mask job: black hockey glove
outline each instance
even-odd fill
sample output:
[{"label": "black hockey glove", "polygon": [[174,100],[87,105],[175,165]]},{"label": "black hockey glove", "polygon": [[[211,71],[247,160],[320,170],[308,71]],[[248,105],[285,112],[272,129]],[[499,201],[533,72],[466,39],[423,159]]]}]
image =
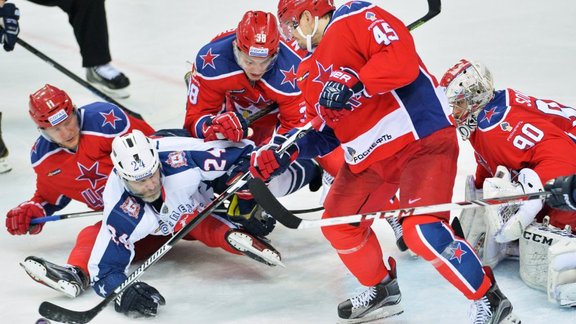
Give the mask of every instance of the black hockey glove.
[{"label": "black hockey glove", "polygon": [[234,195],[228,208],[227,214],[230,220],[242,226],[247,231],[256,236],[264,237],[271,233],[275,226],[276,220],[265,213],[261,207],[252,199],[244,199],[238,195]]},{"label": "black hockey glove", "polygon": [[550,207],[564,210],[575,211],[576,209],[576,175],[572,175],[570,176],[565,176],[550,180],[547,182],[544,188],[546,192],[547,191],[552,194],[546,198],[546,202]]},{"label": "black hockey glove", "polygon": [[324,107],[335,110],[345,109],[350,110],[353,108],[349,101],[351,97],[363,91],[364,90],[364,86],[354,71],[347,68],[342,68],[341,70],[332,72],[320,95],[319,104]]},{"label": "black hockey glove", "polygon": [[0,43],[3,43],[4,50],[9,51],[13,51],[19,32],[19,26],[18,22],[20,15],[19,9],[15,5],[11,3],[5,3],[0,9],[0,17],[2,17],[4,26],[3,29],[0,29]]},{"label": "black hockey glove", "polygon": [[115,299],[115,310],[126,315],[136,317],[151,317],[155,316],[159,305],[165,305],[165,299],[156,289],[143,282],[136,282],[130,286]]}]

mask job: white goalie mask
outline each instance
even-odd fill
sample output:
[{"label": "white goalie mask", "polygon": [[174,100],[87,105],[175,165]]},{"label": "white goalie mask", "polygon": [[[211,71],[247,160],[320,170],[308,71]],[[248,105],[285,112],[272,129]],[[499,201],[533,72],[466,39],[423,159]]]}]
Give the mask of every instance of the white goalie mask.
[{"label": "white goalie mask", "polygon": [[159,168],[160,164],[158,153],[152,142],[140,130],[133,130],[132,132],[115,138],[112,143],[112,149],[111,158],[117,173],[124,181],[141,181],[152,176]]},{"label": "white goalie mask", "polygon": [[469,61],[465,59],[461,59],[458,63],[448,70],[443,76],[440,85],[446,88],[445,91],[460,133],[465,141],[468,139],[472,131],[476,130],[477,124],[477,117],[479,113],[494,97],[494,90],[493,79],[491,73],[482,63]]}]

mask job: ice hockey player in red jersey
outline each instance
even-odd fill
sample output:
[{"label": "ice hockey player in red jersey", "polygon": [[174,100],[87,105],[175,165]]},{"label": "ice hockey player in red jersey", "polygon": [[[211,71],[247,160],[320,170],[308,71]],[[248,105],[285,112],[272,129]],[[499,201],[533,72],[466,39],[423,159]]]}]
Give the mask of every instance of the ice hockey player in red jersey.
[{"label": "ice hockey player in red jersey", "polygon": [[[462,138],[469,141],[474,149],[477,165],[475,177],[469,176],[466,186],[467,199],[474,199],[534,193],[544,190],[544,183],[557,177],[570,175],[576,172],[576,110],[552,100],[540,99],[509,88],[501,90],[494,90],[492,74],[483,63],[462,59],[444,74],[440,84],[446,88],[446,93]],[[529,286],[548,292],[549,300],[564,306],[576,306],[576,276],[570,274],[576,267],[576,262],[563,262],[569,254],[576,256],[576,236],[572,235],[576,227],[576,212],[550,208],[537,198],[519,204],[509,205],[493,209],[463,211],[459,218],[466,237],[476,248],[484,263],[493,266],[509,255],[518,256],[520,261],[520,276]],[[532,237],[546,238],[544,244]]]},{"label": "ice hockey player in red jersey", "polygon": [[220,34],[199,50],[190,75],[186,115],[184,127],[195,137],[211,140],[223,138],[236,142],[249,136],[246,118],[276,102],[279,108],[249,125],[253,132],[250,137],[258,145],[268,141],[276,129],[280,134],[302,124],[304,117],[305,104],[296,83],[296,71],[303,55],[303,51],[289,45],[280,39],[276,18],[273,14],[261,11],[248,11],[244,15],[237,28]]},{"label": "ice hockey player in red jersey", "polygon": [[[56,87],[48,84],[30,95],[29,114],[42,134],[34,144],[31,151],[31,162],[36,174],[36,190],[32,198],[7,212],[5,223],[8,232],[13,235],[36,235],[42,231],[44,224],[31,225],[32,219],[53,214],[64,208],[72,199],[85,204],[92,210],[103,210],[102,193],[113,165],[110,156],[112,139],[138,128],[146,134],[153,134],[153,128],[142,120],[136,119],[128,115],[115,105],[103,102],[97,102],[77,108],[67,93]],[[79,286],[72,289],[78,293],[87,286],[87,266],[92,246],[99,230],[101,221],[83,229],[78,235],[76,243],[70,254],[67,262],[78,276],[76,282]],[[41,273],[47,264],[42,264],[41,259],[29,266]]]},{"label": "ice hockey player in red jersey", "polygon": [[[295,38],[299,45],[314,51],[300,66],[298,72],[299,87],[306,98],[308,119],[320,117],[324,122],[318,131],[307,134],[287,153],[309,156],[320,153],[325,145],[324,139],[332,135],[337,137],[345,153],[346,163],[339,171],[325,201],[323,218],[363,212],[363,203],[375,192],[384,200],[400,190],[400,207],[410,207],[450,202],[456,173],[458,145],[456,132],[445,95],[434,76],[429,73],[418,55],[410,32],[402,22],[378,6],[362,1],[349,2],[336,9],[331,0],[279,0],[278,14],[284,35]],[[497,286],[490,268],[484,268],[469,243],[455,234],[448,223],[449,213],[405,217],[401,219],[406,244],[413,252],[432,263],[439,273],[471,301],[471,321],[477,323],[520,323],[512,312],[512,305]],[[389,257],[389,269],[385,265],[379,241],[368,223],[323,227],[323,232],[351,273],[368,289],[359,295],[344,301],[338,307],[338,314],[342,322],[363,322],[402,313],[401,295],[396,277],[395,260]],[[286,167],[288,159],[272,150],[261,149],[253,154],[251,172],[262,178],[273,176]]]},{"label": "ice hockey player in red jersey", "polygon": [[[516,186],[517,194],[539,191],[543,190],[543,184],[556,177],[570,175],[576,172],[576,110],[552,100],[535,98],[510,88],[495,91],[491,73],[482,63],[463,59],[445,73],[441,83],[446,89],[449,101],[453,109],[458,128],[464,140],[469,140],[474,149],[477,162],[476,174],[474,180],[476,188],[482,188],[485,179],[495,176],[497,167],[501,165],[510,170],[520,186]],[[534,200],[535,205],[526,210],[530,202],[525,203],[523,208],[508,220],[509,224],[504,224],[501,232],[503,242],[518,239],[523,228],[530,224],[543,205],[542,201]],[[568,224],[576,229],[576,218],[574,213],[543,209],[543,213],[549,213],[551,225],[561,228]]]},{"label": "ice hockey player in red jersey", "polygon": [[[218,139],[225,139],[236,142],[244,138],[252,139],[258,146],[268,143],[273,134],[282,135],[292,128],[301,126],[304,119],[305,102],[296,83],[296,72],[305,52],[295,45],[290,45],[281,39],[276,18],[272,13],[260,11],[247,11],[238,24],[237,28],[221,33],[199,50],[192,71],[189,75],[187,107],[184,127],[195,137],[210,141]],[[317,162],[311,159],[298,159],[292,167],[293,171],[301,174],[299,182],[311,179],[310,188],[313,192],[320,187],[322,179],[322,171]],[[318,160],[324,170],[333,176],[325,175],[325,179],[331,179],[343,162],[342,151],[339,149]],[[247,118],[276,103],[278,108],[248,125]]]}]

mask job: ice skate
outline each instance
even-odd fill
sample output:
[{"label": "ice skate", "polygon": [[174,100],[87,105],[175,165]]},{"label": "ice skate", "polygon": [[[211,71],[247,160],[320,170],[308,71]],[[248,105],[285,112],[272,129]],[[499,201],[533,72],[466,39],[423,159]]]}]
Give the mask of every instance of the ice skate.
[{"label": "ice skate", "polygon": [[270,266],[274,266],[279,265],[285,268],[285,266],[281,261],[281,256],[279,252],[266,241],[243,230],[233,229],[226,234],[226,240],[234,249],[255,260]]},{"label": "ice skate", "polygon": [[89,277],[83,270],[78,267],[72,266],[60,266],[35,256],[28,256],[23,263],[22,261],[20,264],[31,278],[38,282],[65,294],[67,296],[71,298],[77,297],[89,287]]},{"label": "ice skate", "polygon": [[492,282],[492,286],[484,296],[477,300],[473,301],[470,308],[469,315],[472,324],[520,324],[521,322],[519,318],[512,313],[513,307],[509,300],[500,290],[497,285],[491,269],[488,267],[483,267]]},{"label": "ice skate", "polygon": [[389,272],[391,281],[383,282],[369,288],[357,296],[349,299],[343,302],[338,305],[338,315],[340,319],[339,323],[364,323],[400,314],[404,311],[400,304],[401,300],[401,293],[398,284],[396,273],[396,266],[394,258],[389,258],[390,270]]},{"label": "ice skate", "polygon": [[2,112],[0,112],[0,174],[9,172],[12,169],[8,162],[8,157],[9,153],[7,147],[6,147],[2,138],[1,124],[2,118]]},{"label": "ice skate", "polygon": [[109,64],[108,64],[87,68],[86,75],[87,80],[97,88],[101,90],[110,96],[122,99],[130,97],[127,89],[130,83],[129,79],[121,72]]},{"label": "ice skate", "polygon": [[8,162],[8,152],[7,148],[3,147],[4,148],[0,147],[0,174],[9,172],[12,168]]},{"label": "ice skate", "polygon": [[408,249],[404,241],[403,237],[403,233],[402,226],[399,221],[398,217],[387,217],[386,220],[388,222],[392,229],[394,233],[396,240],[396,244],[400,251],[405,251]]}]

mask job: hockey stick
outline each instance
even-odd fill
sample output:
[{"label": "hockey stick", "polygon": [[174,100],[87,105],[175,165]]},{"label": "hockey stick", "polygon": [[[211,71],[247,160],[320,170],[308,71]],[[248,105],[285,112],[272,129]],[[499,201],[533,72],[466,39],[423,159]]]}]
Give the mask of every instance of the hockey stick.
[{"label": "hockey stick", "polygon": [[[187,224],[177,233],[176,233],[138,268],[108,296],[93,308],[85,311],[78,311],[70,310],[46,301],[41,304],[39,308],[39,313],[46,318],[56,321],[66,323],[82,324],[91,321],[108,304],[121,294],[125,289],[136,281],[147,269],[161,258],[181,239],[185,236],[201,221],[211,214],[220,205],[237,191],[241,189],[252,177],[250,173],[246,173],[240,176],[221,194],[217,197],[201,212]],[[298,128],[296,132],[287,139],[277,151],[281,153],[321,122],[321,118],[317,117],[301,128]]]},{"label": "hockey stick", "polygon": [[275,102],[260,110],[246,119],[247,123],[250,124],[254,122],[264,116],[275,110],[279,107],[278,103]]},{"label": "hockey stick", "polygon": [[66,75],[101,98],[117,106],[122,109],[127,113],[132,116],[143,121],[143,117],[139,114],[127,108],[116,101],[112,98],[93,86],[70,71],[43,53],[20,38],[16,38],[16,43],[23,47],[55,68]]},{"label": "hockey stick", "polygon": [[438,15],[441,11],[441,0],[427,0],[428,4],[428,12],[422,17],[407,26],[407,28],[411,31],[420,26],[434,17]]},{"label": "hockey stick", "polygon": [[35,225],[53,221],[64,220],[62,219],[78,218],[90,216],[94,216],[101,215],[103,211],[88,211],[84,212],[81,212],[73,213],[58,215],[52,215],[43,217],[35,218],[30,221],[30,225]]},{"label": "hockey stick", "polygon": [[[102,211],[85,211],[87,212],[82,212],[66,214],[58,215],[52,215],[43,217],[35,218],[30,221],[30,225],[34,225],[41,224],[48,222],[56,221],[74,218],[80,218],[92,216],[97,216],[102,214]],[[316,207],[308,209],[288,210],[294,214],[303,214],[315,212],[323,210],[323,207]],[[228,209],[216,209],[212,212],[217,213],[226,213]]]},{"label": "hockey stick", "polygon": [[286,227],[293,229],[313,228],[345,224],[351,224],[393,217],[401,217],[418,215],[475,208],[497,205],[518,203],[529,200],[545,198],[551,194],[548,192],[541,192],[518,195],[476,200],[415,207],[410,208],[389,210],[370,213],[333,217],[324,219],[310,220],[302,219],[291,213],[279,202],[260,179],[253,179],[248,182],[250,190],[256,200],[265,211]]}]

